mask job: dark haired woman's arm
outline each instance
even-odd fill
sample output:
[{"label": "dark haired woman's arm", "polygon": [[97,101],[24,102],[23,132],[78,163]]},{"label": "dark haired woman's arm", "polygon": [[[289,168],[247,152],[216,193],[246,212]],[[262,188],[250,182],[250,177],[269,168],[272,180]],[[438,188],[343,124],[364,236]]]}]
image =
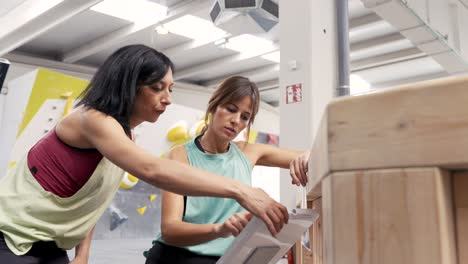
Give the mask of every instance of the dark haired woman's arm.
[{"label": "dark haired woman's arm", "polygon": [[263,190],[245,185],[237,181],[210,173],[173,160],[164,160],[153,155],[139,147],[127,137],[119,123],[113,118],[95,110],[90,110],[81,112],[80,123],[81,134],[108,159],[121,168],[141,179],[159,188],[184,195],[222,197],[235,199],[246,209],[263,220],[272,234],[279,232],[288,219],[288,213],[286,208],[269,197]]}]

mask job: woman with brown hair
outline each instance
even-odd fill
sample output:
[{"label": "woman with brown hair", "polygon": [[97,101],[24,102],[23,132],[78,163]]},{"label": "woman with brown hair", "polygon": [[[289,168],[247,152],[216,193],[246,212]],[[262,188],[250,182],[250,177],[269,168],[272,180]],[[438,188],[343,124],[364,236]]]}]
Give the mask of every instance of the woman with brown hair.
[{"label": "woman with brown hair", "polygon": [[[246,77],[234,76],[223,81],[211,96],[206,114],[207,125],[200,136],[182,146],[174,148],[168,155],[170,159],[175,160],[221,175],[225,175],[226,180],[235,179],[249,185],[251,184],[251,171],[255,165],[271,166],[285,168],[289,168],[293,184],[304,186],[307,182],[307,163],[310,155],[309,151],[303,152],[282,149],[269,145],[244,142],[232,142],[235,137],[245,129],[249,130],[259,109],[259,92],[257,86]],[[147,259],[146,263],[196,264],[215,263],[233,241],[233,236],[237,236],[247,224],[252,215],[244,211],[238,203],[229,199],[201,197],[184,196],[170,192],[163,192],[162,199],[161,233],[153,243],[153,247],[146,253]],[[281,212],[272,209],[268,214],[271,218],[277,219],[281,216]]]}]

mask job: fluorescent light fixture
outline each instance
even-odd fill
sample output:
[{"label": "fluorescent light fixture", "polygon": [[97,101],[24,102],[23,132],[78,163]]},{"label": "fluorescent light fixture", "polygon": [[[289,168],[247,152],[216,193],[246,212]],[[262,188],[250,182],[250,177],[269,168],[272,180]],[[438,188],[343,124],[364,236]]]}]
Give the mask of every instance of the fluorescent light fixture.
[{"label": "fluorescent light fixture", "polygon": [[227,43],[227,39],[226,38],[223,38],[219,39],[215,41],[214,42],[215,45],[222,45],[226,43]]},{"label": "fluorescent light fixture", "polygon": [[212,22],[192,15],[186,15],[179,18],[164,24],[165,27],[172,33],[203,42],[209,42],[217,40],[222,38],[226,36],[227,32],[221,29],[214,26]]},{"label": "fluorescent light fixture", "polygon": [[155,29],[156,32],[161,35],[165,35],[169,33],[169,30],[165,27],[162,25],[158,25]]},{"label": "fluorescent light fixture", "polygon": [[261,57],[268,60],[278,63],[280,62],[280,51],[276,51],[274,52],[273,52],[266,54],[262,56]]},{"label": "fluorescent light fixture", "polygon": [[247,57],[251,57],[256,56],[267,53],[272,51],[274,47],[272,42],[268,40],[249,34],[244,34],[235,37],[229,38],[228,42],[225,44],[226,48],[240,52]]},{"label": "fluorescent light fixture", "polygon": [[145,0],[105,0],[91,7],[91,10],[102,13],[129,21],[134,22],[138,22],[157,21],[166,16],[167,12],[167,7],[151,1]]},{"label": "fluorescent light fixture", "polygon": [[350,77],[350,94],[353,95],[358,94],[367,93],[371,91],[371,87],[370,84],[359,76],[355,74],[351,74]]}]

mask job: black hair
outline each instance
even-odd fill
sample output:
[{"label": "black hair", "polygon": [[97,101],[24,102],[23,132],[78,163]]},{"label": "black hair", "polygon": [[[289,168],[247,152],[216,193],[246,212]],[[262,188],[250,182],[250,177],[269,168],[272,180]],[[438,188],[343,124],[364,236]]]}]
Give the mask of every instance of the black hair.
[{"label": "black hair", "polygon": [[134,105],[135,97],[140,91],[142,86],[151,84],[160,81],[167,73],[170,68],[174,74],[174,63],[166,56],[162,53],[150,47],[143,45],[128,45],[120,48],[108,57],[105,61],[99,68],[86,88],[80,95],[81,100],[76,106],[83,105],[95,109],[115,118],[122,126],[127,134],[130,135],[130,118]]}]

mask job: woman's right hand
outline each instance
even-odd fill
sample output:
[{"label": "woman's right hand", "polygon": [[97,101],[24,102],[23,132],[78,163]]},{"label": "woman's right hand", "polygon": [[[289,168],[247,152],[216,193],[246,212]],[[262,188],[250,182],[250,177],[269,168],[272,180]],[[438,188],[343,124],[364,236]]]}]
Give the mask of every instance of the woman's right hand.
[{"label": "woman's right hand", "polygon": [[267,227],[274,237],[282,228],[284,224],[288,222],[289,214],[286,207],[270,198],[266,192],[261,189],[257,188],[249,187],[245,186],[241,192],[240,196],[236,200],[247,210],[264,221]]},{"label": "woman's right hand", "polygon": [[236,236],[240,234],[240,233],[245,227],[251,219],[253,216],[251,213],[247,212],[241,212],[233,215],[227,219],[224,223],[216,225],[215,228],[215,232],[219,237],[226,238],[232,236]]}]

